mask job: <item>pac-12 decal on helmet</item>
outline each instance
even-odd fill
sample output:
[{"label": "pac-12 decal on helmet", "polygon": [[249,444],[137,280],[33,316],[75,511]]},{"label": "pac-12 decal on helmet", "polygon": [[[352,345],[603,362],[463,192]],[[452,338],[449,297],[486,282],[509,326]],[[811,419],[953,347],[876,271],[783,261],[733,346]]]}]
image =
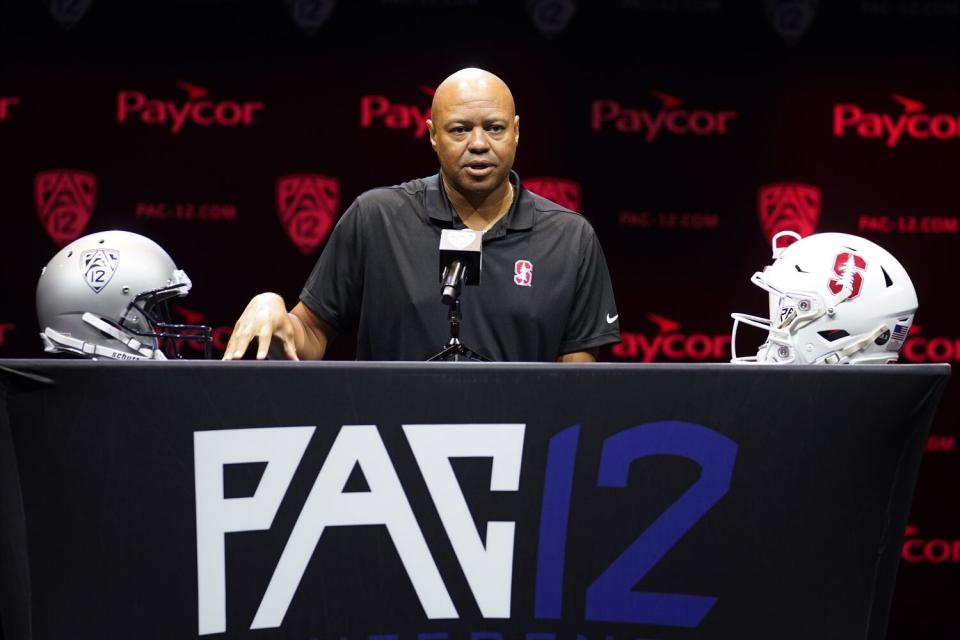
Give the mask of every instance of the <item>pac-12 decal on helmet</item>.
[{"label": "pac-12 decal on helmet", "polygon": [[[777,248],[781,236],[793,232],[783,232],[773,237],[774,263],[751,277],[751,282],[768,292],[770,313],[767,318],[735,313],[731,340],[732,362],[751,362],[777,364],[891,363],[896,361],[913,321],[918,304],[915,289],[905,269],[890,253],[869,240],[843,233],[820,233],[798,240],[786,248]],[[737,330],[741,323],[767,331],[766,339],[752,356],[737,356]]]},{"label": "pac-12 decal on helmet", "polygon": [[110,249],[85,250],[81,255],[80,264],[86,284],[97,294],[109,283],[116,270],[119,256],[117,251]]},{"label": "pac-12 decal on helmet", "polygon": [[160,246],[146,237],[123,231],[105,231],[81,237],[60,250],[43,269],[37,287],[36,298],[38,318],[45,351],[53,353],[70,353],[96,359],[100,358],[124,360],[161,360],[179,356],[177,343],[182,340],[203,342],[206,357],[210,357],[211,329],[204,325],[173,324],[166,303],[169,298],[185,296],[191,289],[191,281]]}]

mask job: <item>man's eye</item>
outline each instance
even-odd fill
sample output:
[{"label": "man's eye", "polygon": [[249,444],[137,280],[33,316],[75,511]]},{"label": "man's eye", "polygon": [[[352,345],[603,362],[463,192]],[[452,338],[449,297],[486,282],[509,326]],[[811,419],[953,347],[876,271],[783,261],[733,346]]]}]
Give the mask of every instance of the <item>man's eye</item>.
[{"label": "man's eye", "polygon": [[462,133],[466,131],[467,130],[463,127],[456,127],[452,129],[451,130],[452,133]]},{"label": "man's eye", "polygon": [[501,132],[506,128],[501,125],[493,125],[487,128],[491,132],[497,133]]}]

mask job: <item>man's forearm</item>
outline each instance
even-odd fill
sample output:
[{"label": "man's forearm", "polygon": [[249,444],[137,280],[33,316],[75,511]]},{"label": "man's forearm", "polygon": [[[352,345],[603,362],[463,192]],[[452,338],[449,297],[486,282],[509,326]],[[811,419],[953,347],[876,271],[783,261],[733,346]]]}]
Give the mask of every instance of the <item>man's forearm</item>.
[{"label": "man's forearm", "polygon": [[598,349],[590,349],[590,350],[574,352],[563,354],[557,358],[557,362],[596,362],[598,353]]}]

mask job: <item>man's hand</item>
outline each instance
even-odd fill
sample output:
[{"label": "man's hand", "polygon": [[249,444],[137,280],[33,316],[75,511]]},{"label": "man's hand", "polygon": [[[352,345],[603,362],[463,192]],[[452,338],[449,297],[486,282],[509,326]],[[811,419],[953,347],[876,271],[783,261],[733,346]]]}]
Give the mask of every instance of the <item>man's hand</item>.
[{"label": "man's hand", "polygon": [[596,362],[599,349],[591,349],[584,351],[574,352],[563,354],[557,358],[557,362],[565,363],[570,362]]},{"label": "man's hand", "polygon": [[297,353],[295,321],[287,311],[283,299],[275,293],[263,293],[253,297],[235,324],[231,337],[226,347],[223,360],[232,360],[242,358],[254,338],[258,339],[257,360],[264,360],[267,356],[275,336],[282,345],[283,356],[291,360],[299,360]]}]

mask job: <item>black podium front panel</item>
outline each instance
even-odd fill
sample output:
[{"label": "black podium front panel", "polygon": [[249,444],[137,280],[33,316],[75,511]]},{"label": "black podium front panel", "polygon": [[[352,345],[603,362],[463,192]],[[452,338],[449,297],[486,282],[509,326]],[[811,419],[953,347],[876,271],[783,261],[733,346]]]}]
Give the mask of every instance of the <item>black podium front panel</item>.
[{"label": "black podium front panel", "polygon": [[302,640],[604,640],[722,638],[883,638],[906,516],[927,430],[949,372],[948,366],[782,367],[706,365],[529,365],[194,362],[152,363],[6,361],[2,382],[6,406],[0,427],[2,506],[0,615],[11,638],[280,638]]}]

